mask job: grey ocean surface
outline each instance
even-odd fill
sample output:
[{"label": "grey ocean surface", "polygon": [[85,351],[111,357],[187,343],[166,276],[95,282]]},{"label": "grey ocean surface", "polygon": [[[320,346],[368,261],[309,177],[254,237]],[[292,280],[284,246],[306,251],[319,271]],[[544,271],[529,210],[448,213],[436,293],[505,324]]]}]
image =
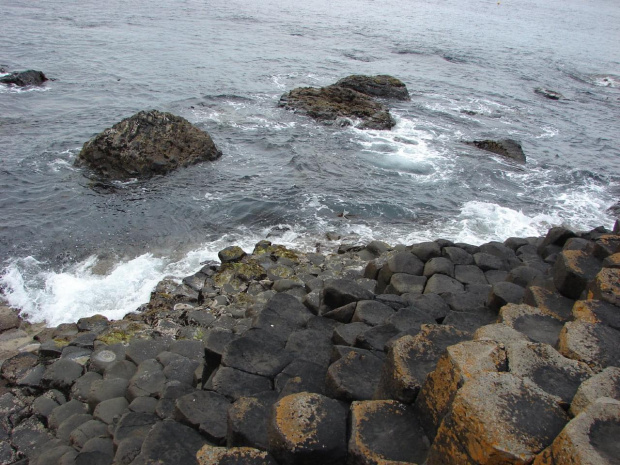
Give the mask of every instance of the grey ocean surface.
[{"label": "grey ocean surface", "polygon": [[[276,229],[275,241],[299,248],[330,250],[324,232],[334,231],[353,240],[381,239],[393,243],[445,238],[473,243],[540,234],[554,224],[579,229],[613,225],[620,196],[620,147],[617,140],[620,117],[620,4],[615,0],[510,0],[314,1],[303,4],[289,0],[241,1],[50,1],[0,0],[2,43],[0,66],[8,70],[40,69],[53,79],[40,89],[13,89],[0,85],[0,232],[1,284],[10,303],[25,310],[31,319],[59,323],[99,312],[117,318],[146,301],[154,284],[166,274],[187,275],[228,244],[239,244],[250,251],[253,244]],[[109,185],[98,184],[87,171],[72,166],[82,144],[95,134],[140,110],[153,108],[178,114],[210,133],[224,154],[221,159],[148,180]],[[412,101],[389,103],[398,124],[392,131],[371,131],[325,126],[277,107],[279,96],[294,87],[328,85],[349,74],[390,74],[406,82]],[[529,162],[523,167],[462,144],[464,140],[509,137],[521,141]],[[561,92],[567,99],[553,101],[533,92],[538,86]]]}]

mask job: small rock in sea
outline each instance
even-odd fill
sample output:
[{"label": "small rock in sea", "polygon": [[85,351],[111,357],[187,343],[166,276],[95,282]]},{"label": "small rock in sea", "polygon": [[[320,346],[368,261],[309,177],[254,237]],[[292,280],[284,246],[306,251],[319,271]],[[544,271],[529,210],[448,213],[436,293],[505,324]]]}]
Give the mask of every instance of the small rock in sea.
[{"label": "small rock in sea", "polygon": [[479,140],[464,142],[468,145],[471,145],[483,150],[495,153],[514,160],[525,165],[526,161],[526,157],[520,143],[511,139],[504,139],[502,140]]},{"label": "small rock in sea", "polygon": [[565,98],[561,93],[552,90],[539,87],[534,90],[534,92],[552,100],[556,100],[565,99]]},{"label": "small rock in sea", "polygon": [[37,86],[42,84],[49,79],[41,71],[31,70],[19,72],[14,72],[6,76],[0,77],[0,83],[21,87],[30,86]]},{"label": "small rock in sea", "polygon": [[139,112],[131,117],[123,120],[94,137],[84,145],[75,162],[77,166],[87,165],[100,175],[114,179],[125,179],[135,177],[147,177],[159,174],[165,174],[182,166],[186,167],[204,161],[212,161],[218,159],[221,155],[208,133],[197,128],[184,118],[155,110]]},{"label": "small rock in sea", "polygon": [[367,76],[363,75],[351,75],[336,82],[337,86],[349,88],[354,90],[374,97],[391,98],[402,100],[411,100],[405,84],[398,79],[388,75]]}]

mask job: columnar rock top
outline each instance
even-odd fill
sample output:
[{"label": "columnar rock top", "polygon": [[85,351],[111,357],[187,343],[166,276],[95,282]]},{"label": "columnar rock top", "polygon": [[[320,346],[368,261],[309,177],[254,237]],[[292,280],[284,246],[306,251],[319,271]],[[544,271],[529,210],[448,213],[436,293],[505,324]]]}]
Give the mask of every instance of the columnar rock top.
[{"label": "columnar rock top", "polygon": [[555,227],[545,237],[515,238],[475,246],[443,240],[405,246],[380,243],[343,246],[334,254],[303,253],[261,240],[250,254],[234,246],[220,252],[221,263],[210,263],[180,283],[164,279],[153,292],[149,303],[117,322],[98,315],[53,328],[32,327],[7,307],[0,310],[1,378],[0,385],[0,461],[9,464],[176,464],[469,464],[617,464],[620,423],[620,266],[620,234],[600,228],[583,234]]}]

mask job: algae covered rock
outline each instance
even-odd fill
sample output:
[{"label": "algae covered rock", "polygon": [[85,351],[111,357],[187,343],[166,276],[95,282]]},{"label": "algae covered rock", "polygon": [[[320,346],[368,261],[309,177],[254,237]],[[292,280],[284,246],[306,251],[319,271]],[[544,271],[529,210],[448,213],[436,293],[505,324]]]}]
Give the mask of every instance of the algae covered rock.
[{"label": "algae covered rock", "polygon": [[483,150],[491,152],[512,159],[519,163],[526,164],[526,157],[520,143],[511,139],[504,139],[502,140],[478,140],[466,142],[467,145],[471,145]]},{"label": "algae covered rock", "polygon": [[202,161],[213,161],[220,157],[221,153],[207,133],[195,127],[184,118],[155,110],[143,111],[123,120],[94,137],[84,145],[75,162],[78,166],[87,165],[100,175],[114,179],[124,179],[136,177],[147,177],[159,174],[165,174],[180,167],[192,165]]},{"label": "algae covered rock", "polygon": [[345,87],[370,96],[386,98],[391,98],[399,100],[411,100],[405,84],[398,79],[388,75],[367,76],[365,75],[351,75],[338,81],[335,86]]}]

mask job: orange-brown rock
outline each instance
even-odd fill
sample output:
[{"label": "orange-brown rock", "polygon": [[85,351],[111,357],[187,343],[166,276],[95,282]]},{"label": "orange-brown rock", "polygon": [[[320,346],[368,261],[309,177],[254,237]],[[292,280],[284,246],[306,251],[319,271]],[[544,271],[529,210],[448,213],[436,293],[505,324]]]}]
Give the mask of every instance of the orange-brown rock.
[{"label": "orange-brown rock", "polygon": [[429,447],[429,442],[411,407],[393,400],[383,400],[381,401],[369,401],[353,402],[351,406],[351,430],[349,442],[348,465],[392,465],[423,464]]},{"label": "orange-brown rock", "polygon": [[568,421],[568,416],[558,405],[555,398],[544,391],[534,384],[510,373],[486,373],[470,380],[458,391],[450,411],[441,424],[434,442],[430,449],[427,461],[427,465],[465,465],[516,464],[523,465],[531,463],[535,456],[551,443]]},{"label": "orange-brown rock", "polygon": [[268,452],[246,447],[234,447],[229,449],[222,447],[217,447],[209,445],[204,445],[198,452],[196,456],[199,465],[276,465],[275,461]]},{"label": "orange-brown rock", "polygon": [[576,393],[571,404],[570,413],[575,416],[579,414],[598,399],[604,397],[612,398],[616,400],[620,401],[620,368],[614,367],[608,367],[601,372],[595,375],[581,384]]},{"label": "orange-brown rock", "polygon": [[495,323],[480,327],[474,334],[473,340],[489,340],[498,342],[505,345],[517,341],[531,341],[526,335],[503,323]]},{"label": "orange-brown rock", "polygon": [[448,412],[456,394],[466,381],[484,372],[507,371],[506,351],[494,341],[486,340],[484,341],[467,341],[448,347],[445,353],[438,361],[436,369],[428,375],[415,404],[415,410],[429,438],[433,439],[443,418]]},{"label": "orange-brown rock", "polygon": [[599,371],[608,366],[620,366],[620,331],[617,331],[612,328],[602,324],[592,324],[579,320],[566,323],[560,334],[558,342],[558,349],[560,353],[566,357],[584,362],[596,371]]},{"label": "orange-brown rock", "polygon": [[284,397],[273,406],[268,431],[269,450],[281,465],[337,464],[342,462],[346,455],[346,410],[340,402],[315,393],[302,392]]},{"label": "orange-brown rock", "polygon": [[524,303],[540,309],[543,314],[551,315],[563,321],[567,321],[571,319],[571,312],[574,302],[573,300],[561,295],[559,292],[537,286],[529,286],[526,290],[524,297]]},{"label": "orange-brown rock", "polygon": [[436,325],[421,325],[421,331],[415,336],[404,336],[396,341],[389,350],[383,368],[380,381],[374,396],[375,399],[394,399],[406,403],[412,403],[415,399],[428,374],[434,369],[438,360],[448,346],[458,343],[469,338],[467,334],[450,326]]},{"label": "orange-brown rock", "polygon": [[588,299],[595,299],[602,300],[617,306],[620,306],[620,269],[616,268],[603,268],[596,276],[594,280],[590,284],[588,291]]},{"label": "orange-brown rock", "polygon": [[607,302],[599,300],[580,300],[575,302],[572,312],[575,319],[590,323],[602,323],[615,329],[620,331],[620,308]]},{"label": "orange-brown rock", "polygon": [[603,259],[610,255],[620,252],[620,234],[604,234],[597,238],[595,242],[595,247],[594,252],[597,257]]},{"label": "orange-brown rock", "polygon": [[567,424],[554,441],[551,446],[536,458],[533,465],[617,465],[620,461],[620,401],[602,397]]}]

